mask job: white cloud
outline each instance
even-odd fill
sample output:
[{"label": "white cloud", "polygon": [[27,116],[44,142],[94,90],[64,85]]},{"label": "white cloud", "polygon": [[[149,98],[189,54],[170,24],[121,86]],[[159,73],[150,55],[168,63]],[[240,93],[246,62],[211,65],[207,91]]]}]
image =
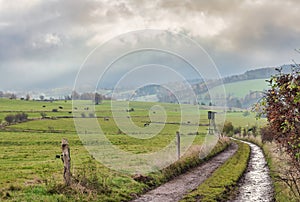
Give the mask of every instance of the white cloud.
[{"label": "white cloud", "polygon": [[55,34],[46,34],[45,37],[45,43],[51,45],[58,46],[62,45],[62,42],[60,38]]},{"label": "white cloud", "polygon": [[61,38],[61,37],[54,33],[48,33],[46,34],[39,34],[31,39],[32,40],[31,44],[33,49],[44,49],[46,50],[50,48],[57,48],[63,46],[63,42]]}]

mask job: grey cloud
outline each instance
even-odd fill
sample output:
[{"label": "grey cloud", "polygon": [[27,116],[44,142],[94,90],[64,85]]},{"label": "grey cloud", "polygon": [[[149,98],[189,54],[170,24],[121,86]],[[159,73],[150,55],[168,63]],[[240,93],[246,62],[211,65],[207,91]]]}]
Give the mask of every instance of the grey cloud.
[{"label": "grey cloud", "polygon": [[[161,0],[159,3],[159,8],[168,10],[169,12],[179,14],[188,23],[189,19],[194,15],[207,15],[222,18],[226,24],[225,29],[222,31],[212,39],[207,39],[216,43],[218,42],[218,38],[229,41],[237,51],[249,48],[279,48],[271,46],[277,44],[278,46],[287,45],[287,41],[293,41],[298,38],[294,37],[300,32],[296,22],[300,20],[299,10],[300,2],[294,0],[282,1],[278,0],[272,1],[245,1],[233,0],[229,1],[219,0],[213,0],[209,1],[201,0],[181,1]],[[267,45],[267,47],[262,47],[263,45]]]},{"label": "grey cloud", "polygon": [[[0,4],[0,66],[0,79],[4,79],[4,74],[11,76],[19,76],[17,69],[22,68],[32,70],[40,67],[42,76],[48,76],[49,81],[45,82],[51,86],[53,79],[65,81],[69,72],[76,72],[81,63],[89,52],[100,43],[106,34],[116,35],[120,33],[143,28],[166,29],[172,31],[179,31],[197,40],[212,56],[223,74],[229,74],[240,73],[252,67],[288,63],[293,56],[297,60],[297,56],[293,55],[293,48],[300,48],[300,31],[298,24],[300,20],[299,10],[300,4],[298,0],[275,1],[259,0],[247,0],[243,1],[237,0],[195,0],[183,1],[163,0],[151,1],[129,0],[114,1],[78,0],[65,0],[63,1],[40,1],[29,6],[27,2]],[[13,85],[26,86],[27,79],[32,81],[31,86],[40,82],[36,75],[19,81],[19,83]],[[7,88],[11,84],[7,80]]]},{"label": "grey cloud", "polygon": [[280,4],[272,3],[267,4],[256,7],[250,7],[244,8],[239,11],[239,15],[237,14],[231,26],[227,27],[222,36],[227,38],[239,49],[248,48],[279,48],[287,45],[287,40],[292,40],[296,38],[291,36],[299,33],[300,30],[295,26],[295,22],[299,21],[300,17],[295,10],[297,10],[296,5],[288,6],[284,3]]},{"label": "grey cloud", "polygon": [[242,1],[238,0],[231,0],[227,1],[221,0],[209,0],[211,1],[203,0],[198,0],[180,1],[164,0],[160,0],[158,6],[158,7],[170,10],[176,10],[180,11],[183,10],[187,12],[197,12],[195,13],[202,12],[211,15],[223,15],[233,11],[240,7]]}]

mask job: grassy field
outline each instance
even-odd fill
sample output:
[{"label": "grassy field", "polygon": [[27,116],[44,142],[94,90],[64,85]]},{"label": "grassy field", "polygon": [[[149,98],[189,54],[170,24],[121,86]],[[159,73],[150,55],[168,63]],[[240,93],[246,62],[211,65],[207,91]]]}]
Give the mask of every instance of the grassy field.
[{"label": "grassy field", "polygon": [[[0,99],[0,119],[4,120],[4,117],[8,114],[13,114],[19,112],[24,112],[28,114],[30,119],[31,118],[39,118],[41,117],[40,113],[45,112],[47,116],[51,117],[64,116],[71,116],[72,114],[72,106],[71,101],[66,101],[68,102],[62,101],[53,102],[33,101],[24,101],[16,100],[4,99]],[[52,112],[53,108],[58,110],[58,112]]]},{"label": "grassy field", "polygon": [[243,128],[246,127],[244,128],[250,127],[255,125],[259,127],[264,125],[268,122],[267,121],[265,118],[257,119],[255,113],[251,113],[245,117],[244,112],[227,112],[226,115],[226,120],[232,122],[235,127],[239,127],[239,126]]},{"label": "grassy field", "polygon": [[[0,134],[0,199],[11,201],[88,201],[98,200],[106,201],[125,201],[152,187],[160,184],[199,162],[188,158],[162,172],[153,173],[150,181],[140,182],[133,180],[131,175],[119,173],[109,169],[94,159],[87,151],[77,134],[72,116],[77,116],[76,120],[81,118],[81,112],[85,112],[87,117],[93,110],[94,105],[88,104],[89,110],[78,109],[79,113],[69,113],[73,110],[71,102],[57,101],[53,102],[27,101],[0,99],[0,118],[2,122],[7,114],[14,114],[22,112],[28,113],[30,121],[14,124],[1,129]],[[155,137],[147,139],[137,139],[124,134],[119,129],[115,121],[112,117],[113,112],[109,102],[96,106],[95,113],[98,118],[94,118],[100,125],[106,137],[116,146],[125,151],[137,154],[159,151],[173,140],[180,124],[185,128],[182,138],[195,138],[192,148],[199,148],[204,141],[207,131],[207,110],[199,110],[201,126],[195,131],[192,123],[182,123],[179,105],[173,104],[161,104],[164,108],[167,116],[165,124],[152,122],[151,124],[154,128],[164,126]],[[60,159],[54,157],[61,153],[61,138],[67,138],[71,146],[72,170],[74,177],[82,187],[72,187],[71,189],[64,187],[62,175],[63,165]],[[129,113],[134,124],[141,127],[150,120],[149,116],[160,113],[158,109],[152,107],[158,103],[132,102],[129,107],[135,110]],[[242,112],[227,113],[227,119],[238,125],[244,126],[257,124],[252,113],[241,121]],[[126,110],[121,106],[113,109],[117,112]],[[45,112],[48,118],[42,120],[40,112]],[[213,153],[220,151],[225,145],[216,147]],[[191,117],[198,113],[191,110],[187,111]],[[58,112],[51,111],[56,108]],[[194,135],[197,131],[199,135]]]},{"label": "grassy field", "polygon": [[[1,132],[1,154],[0,163],[1,167],[0,172],[0,185],[3,197],[4,199],[7,193],[11,196],[6,198],[11,200],[40,201],[56,201],[60,199],[68,200],[80,198],[80,193],[76,194],[72,197],[67,195],[63,195],[59,193],[50,194],[48,190],[54,189],[57,184],[63,184],[62,173],[63,164],[60,159],[56,159],[55,155],[61,153],[60,144],[61,138],[67,138],[71,146],[72,164],[72,170],[74,175],[85,175],[89,179],[96,177],[103,183],[108,183],[105,185],[101,183],[101,187],[108,187],[112,193],[111,198],[119,201],[124,200],[130,196],[129,193],[134,193],[139,192],[146,186],[136,182],[128,176],[123,176],[113,171],[108,169],[96,161],[89,155],[76,134],[68,134],[30,133],[21,133]],[[100,197],[109,198],[108,192],[98,193]],[[89,195],[83,196],[84,198],[88,199]],[[126,198],[122,196],[127,194]]]}]

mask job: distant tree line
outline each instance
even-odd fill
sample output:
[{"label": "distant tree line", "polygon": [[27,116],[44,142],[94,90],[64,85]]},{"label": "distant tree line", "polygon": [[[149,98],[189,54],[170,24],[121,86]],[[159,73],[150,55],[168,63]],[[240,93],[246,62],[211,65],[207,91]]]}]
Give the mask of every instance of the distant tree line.
[{"label": "distant tree line", "polygon": [[75,91],[73,91],[71,95],[72,96],[66,96],[65,99],[68,100],[93,100],[93,101],[96,105],[101,104],[102,101],[105,100],[111,100],[111,97],[106,96],[98,93],[96,92],[97,93],[87,92],[81,93],[81,94]]},{"label": "distant tree line", "polygon": [[[0,91],[0,98],[6,98],[13,99],[17,99],[17,95],[14,93]],[[20,99],[22,100],[26,100],[27,101],[31,99],[30,95],[28,94],[27,93],[25,97],[21,97]]]},{"label": "distant tree line", "polygon": [[228,136],[237,135],[241,137],[248,137],[253,136],[255,139],[259,133],[258,132],[258,127],[255,125],[242,128],[243,127],[237,126],[239,127],[234,127],[232,123],[233,122],[227,121],[224,123],[223,130],[223,134],[227,135]]},{"label": "distant tree line", "polygon": [[0,98],[6,98],[13,99],[17,99],[17,97],[15,93],[6,92],[0,91]]},{"label": "distant tree line", "polygon": [[[51,97],[49,99],[45,99],[45,97],[44,95],[40,95],[39,98],[40,101],[47,101],[64,100],[73,100],[71,99],[78,100],[94,100],[92,101],[96,104],[100,104],[103,100],[111,100],[111,97],[107,96],[101,94],[96,92],[96,93],[89,92],[79,93],[75,91],[74,91],[70,94],[72,95],[67,95],[61,98],[61,96],[59,99],[55,99]],[[6,98],[13,99],[17,99],[17,95],[14,93],[0,91],[0,98]],[[27,93],[25,97],[20,97],[20,100],[25,100],[27,101],[31,99],[31,96],[28,94]]]},{"label": "distant tree line", "polygon": [[226,99],[224,94],[214,94],[212,99],[209,93],[207,93],[203,94],[199,96],[198,95],[201,105],[208,105],[213,101],[212,105],[221,106],[225,104],[222,102],[226,101],[226,105],[227,107],[244,108],[248,108],[251,106],[263,97],[263,93],[262,92],[254,91],[250,91],[244,98],[240,98],[230,94],[226,96]]}]

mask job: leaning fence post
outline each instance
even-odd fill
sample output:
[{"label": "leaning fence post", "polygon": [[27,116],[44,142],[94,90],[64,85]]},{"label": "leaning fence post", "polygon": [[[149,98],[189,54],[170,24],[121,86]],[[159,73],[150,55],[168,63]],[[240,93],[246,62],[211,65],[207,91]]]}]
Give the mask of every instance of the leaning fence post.
[{"label": "leaning fence post", "polygon": [[180,158],[180,135],[179,131],[176,132],[177,140],[177,149],[178,161]]},{"label": "leaning fence post", "polygon": [[64,172],[63,176],[65,181],[65,183],[68,187],[71,183],[71,175],[70,168],[71,170],[70,161],[71,161],[70,154],[70,150],[69,146],[68,141],[67,139],[62,139],[62,160],[64,164]]}]

